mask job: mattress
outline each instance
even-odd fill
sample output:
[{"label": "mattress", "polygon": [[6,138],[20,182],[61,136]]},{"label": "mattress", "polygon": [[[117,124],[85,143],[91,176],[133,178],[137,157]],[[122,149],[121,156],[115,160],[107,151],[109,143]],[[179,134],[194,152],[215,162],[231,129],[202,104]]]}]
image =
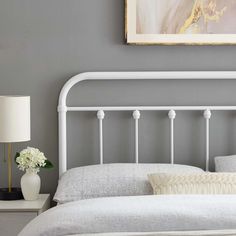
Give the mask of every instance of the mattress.
[{"label": "mattress", "polygon": [[[236,195],[158,195],[160,196],[151,195],[149,196],[115,197],[88,199],[64,204],[55,207],[41,214],[27,225],[18,236],[43,236],[89,235],[91,234],[112,235],[116,235],[113,233],[121,233],[117,235],[185,235],[183,234],[178,234],[178,230],[183,232],[193,231],[203,233],[211,233],[207,230],[220,230],[223,234],[195,234],[197,235],[235,235],[236,230]],[[176,234],[167,234],[168,231]],[[185,234],[189,236],[194,234]]]}]

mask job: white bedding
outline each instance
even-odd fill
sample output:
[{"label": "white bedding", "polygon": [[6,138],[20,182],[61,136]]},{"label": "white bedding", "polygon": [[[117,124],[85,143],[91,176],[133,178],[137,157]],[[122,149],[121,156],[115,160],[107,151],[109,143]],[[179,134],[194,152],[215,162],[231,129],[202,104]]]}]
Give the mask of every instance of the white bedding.
[{"label": "white bedding", "polygon": [[53,208],[40,215],[27,225],[18,236],[63,236],[67,235],[99,233],[120,232],[148,232],[173,231],[217,230],[236,229],[236,195],[162,195],[158,196],[150,195],[151,196],[118,197],[100,198],[84,200],[64,204]]},{"label": "white bedding", "polygon": [[132,232],[134,233],[106,233],[88,234],[80,234],[66,235],[69,236],[235,236],[236,234],[236,230],[202,230],[200,231],[178,231],[172,232],[174,231],[156,232],[152,232],[138,233]]},{"label": "white bedding", "polygon": [[55,192],[54,201],[61,204],[86,199],[102,197],[131,196],[146,195],[150,195],[154,192],[148,180],[147,175],[153,173],[189,173],[205,173],[202,169],[192,166],[173,164],[145,164],[123,163],[111,163],[113,164],[93,165],[73,168],[65,172],[60,178],[56,193]]}]

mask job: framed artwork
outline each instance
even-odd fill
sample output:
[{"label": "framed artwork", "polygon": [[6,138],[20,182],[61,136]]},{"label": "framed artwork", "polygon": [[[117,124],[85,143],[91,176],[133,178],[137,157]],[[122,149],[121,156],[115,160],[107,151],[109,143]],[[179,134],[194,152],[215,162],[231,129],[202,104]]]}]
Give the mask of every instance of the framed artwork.
[{"label": "framed artwork", "polygon": [[126,28],[125,32],[126,36],[126,40],[128,44],[135,44],[146,45],[150,44],[167,45],[176,45],[180,44],[187,45],[236,45],[236,0],[126,0],[125,15]]}]

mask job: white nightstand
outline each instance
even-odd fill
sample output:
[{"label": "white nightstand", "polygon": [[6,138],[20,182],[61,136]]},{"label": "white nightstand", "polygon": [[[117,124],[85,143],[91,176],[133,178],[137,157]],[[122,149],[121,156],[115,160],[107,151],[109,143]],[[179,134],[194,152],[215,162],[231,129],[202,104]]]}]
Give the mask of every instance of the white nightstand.
[{"label": "white nightstand", "polygon": [[5,236],[17,236],[18,233],[22,230],[24,226],[34,218],[40,214],[50,208],[50,195],[48,194],[40,194],[39,199],[35,201],[27,201],[23,200],[11,201],[0,201],[0,235]]}]

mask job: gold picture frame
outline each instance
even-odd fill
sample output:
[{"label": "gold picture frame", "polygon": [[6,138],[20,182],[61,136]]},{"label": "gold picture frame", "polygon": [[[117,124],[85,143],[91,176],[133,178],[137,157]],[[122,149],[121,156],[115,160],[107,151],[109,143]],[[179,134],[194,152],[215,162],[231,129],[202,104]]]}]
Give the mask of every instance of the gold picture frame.
[{"label": "gold picture frame", "polygon": [[[216,18],[218,17],[214,26],[216,28],[221,16],[223,17],[223,13],[227,12],[228,15],[230,10],[226,8],[217,9],[212,6],[211,2],[218,1],[224,1],[224,3],[230,2],[234,4],[235,2],[235,6],[233,9],[235,12],[235,17],[232,23],[231,29],[235,32],[231,33],[193,33],[195,34],[189,33],[186,34],[182,33],[153,33],[137,32],[137,4],[141,2],[141,1],[145,1],[145,4],[148,4],[148,1],[156,1],[156,2],[160,1],[165,2],[170,0],[125,0],[125,36],[127,44],[136,45],[236,45],[236,0],[195,0],[190,2],[194,3],[198,2],[208,1],[211,8],[211,13],[215,9]],[[192,9],[192,15],[200,18],[198,14],[202,13],[196,13],[198,9],[196,8]],[[194,18],[192,26],[197,27],[196,21]],[[202,15],[201,23],[205,16]]]}]

